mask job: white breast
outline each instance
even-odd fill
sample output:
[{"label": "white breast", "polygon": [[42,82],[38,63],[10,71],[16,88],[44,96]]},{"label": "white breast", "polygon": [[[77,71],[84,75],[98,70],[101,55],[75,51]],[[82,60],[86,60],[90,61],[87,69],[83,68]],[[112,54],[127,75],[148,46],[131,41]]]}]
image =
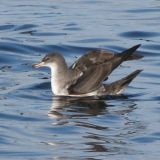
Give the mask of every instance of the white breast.
[{"label": "white breast", "polygon": [[64,80],[64,76],[63,74],[59,72],[57,65],[52,63],[49,67],[51,68],[51,82],[52,92],[56,95],[68,95],[68,92],[66,88],[68,88],[64,85],[66,85]]},{"label": "white breast", "polygon": [[53,77],[51,78],[51,82],[52,92],[56,95],[68,95],[68,92],[65,86],[66,85],[62,83],[62,79],[58,79]]}]

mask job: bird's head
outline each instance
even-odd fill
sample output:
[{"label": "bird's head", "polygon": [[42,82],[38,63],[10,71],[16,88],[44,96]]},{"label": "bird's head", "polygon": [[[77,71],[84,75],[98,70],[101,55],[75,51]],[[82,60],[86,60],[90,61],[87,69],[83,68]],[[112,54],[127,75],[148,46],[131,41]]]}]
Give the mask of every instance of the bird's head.
[{"label": "bird's head", "polygon": [[35,68],[46,67],[52,68],[50,67],[53,67],[55,65],[56,65],[62,62],[63,64],[64,59],[60,54],[56,53],[50,53],[52,54],[47,54],[41,61],[41,62],[31,65]]}]

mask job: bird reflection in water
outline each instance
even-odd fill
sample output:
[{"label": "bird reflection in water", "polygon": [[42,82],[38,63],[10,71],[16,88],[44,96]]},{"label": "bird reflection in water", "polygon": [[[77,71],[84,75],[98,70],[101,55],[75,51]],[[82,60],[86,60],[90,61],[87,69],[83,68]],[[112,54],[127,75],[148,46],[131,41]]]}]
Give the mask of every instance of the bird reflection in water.
[{"label": "bird reflection in water", "polygon": [[48,115],[50,116],[48,117],[59,118],[78,118],[88,116],[94,116],[99,115],[104,113],[102,112],[106,112],[107,105],[108,106],[104,100],[97,99],[93,97],[80,98],[72,97],[54,97],[52,103],[51,109]]},{"label": "bird reflection in water", "polygon": [[[108,107],[112,105],[107,104],[107,100],[115,100],[119,99],[121,100],[128,99],[128,97],[123,95],[119,96],[109,96],[101,98],[101,99],[93,97],[80,98],[74,97],[69,97],[59,96],[53,97],[52,105],[51,106],[50,111],[48,114],[49,117],[58,118],[70,118],[88,116],[95,116],[103,114],[106,114],[107,110],[107,106]],[[133,104],[134,103],[130,104],[133,105]],[[71,114],[66,114],[69,113]]]},{"label": "bird reflection in water", "polygon": [[[88,152],[120,152],[121,148],[113,147],[121,144],[124,143],[121,139],[116,138],[123,135],[121,131],[125,130],[125,136],[133,132],[137,131],[137,127],[139,127],[139,123],[133,121],[131,125],[131,121],[123,116],[124,115],[131,112],[136,108],[136,104],[132,101],[128,100],[126,96],[120,96],[118,97],[108,97],[103,99],[87,98],[80,98],[62,97],[54,97],[52,103],[50,111],[48,114],[49,117],[55,119],[53,125],[56,126],[68,126],[72,125],[76,127],[80,127],[84,131],[83,135],[77,135],[77,141],[81,141],[85,146],[84,150]],[[122,107],[117,105],[117,103],[114,110],[114,103],[110,103],[116,99],[115,103],[120,100]],[[104,117],[104,121],[107,123],[97,121],[97,124],[95,118],[102,117],[100,116]],[[112,131],[116,129],[117,125],[121,125],[118,127],[122,129],[115,132],[110,135]],[[122,126],[121,120],[126,123]],[[127,107],[124,105],[125,99]],[[108,100],[110,102],[107,104]],[[81,142],[76,142],[79,143]]]}]

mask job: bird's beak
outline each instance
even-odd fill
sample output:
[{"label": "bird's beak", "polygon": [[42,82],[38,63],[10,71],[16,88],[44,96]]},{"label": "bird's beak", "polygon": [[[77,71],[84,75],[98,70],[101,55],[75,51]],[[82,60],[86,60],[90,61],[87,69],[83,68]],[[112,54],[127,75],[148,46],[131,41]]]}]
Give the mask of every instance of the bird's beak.
[{"label": "bird's beak", "polygon": [[45,63],[43,62],[39,62],[41,63],[33,64],[32,67],[37,68],[39,68],[45,66]]}]

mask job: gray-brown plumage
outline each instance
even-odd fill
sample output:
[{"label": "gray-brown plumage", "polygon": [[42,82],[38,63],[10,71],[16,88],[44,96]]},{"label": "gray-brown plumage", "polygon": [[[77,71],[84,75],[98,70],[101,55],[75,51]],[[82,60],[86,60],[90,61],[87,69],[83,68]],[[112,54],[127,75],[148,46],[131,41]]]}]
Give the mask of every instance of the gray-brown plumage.
[{"label": "gray-brown plumage", "polygon": [[138,59],[142,58],[142,56],[138,54],[135,54],[136,49],[140,47],[140,45],[136,45],[136,46],[126,50],[119,54],[115,54],[111,52],[109,52],[105,50],[101,50],[91,51],[81,57],[72,65],[68,68],[64,58],[59,54],[57,53],[53,53],[45,56],[39,64],[35,64],[34,67],[37,67],[46,66],[51,68],[51,73],[52,81],[51,79],[52,86],[52,90],[55,95],[78,96],[98,95],[99,96],[104,95],[115,94],[120,93],[120,89],[121,90],[127,86],[140,71],[139,69],[126,77],[120,80],[107,85],[103,83],[112,72],[115,68],[116,68],[124,61]]},{"label": "gray-brown plumage", "polygon": [[124,90],[129,84],[142,70],[137,70],[133,72],[125,77],[121,79],[116,81],[109,84],[104,84],[104,88],[106,88],[102,91],[101,92],[100,94],[103,95],[109,95],[107,94],[112,95],[114,95],[122,93]]},{"label": "gray-brown plumage", "polygon": [[[74,63],[70,66],[71,69],[78,68],[85,71],[86,69],[87,68],[93,66],[91,65],[99,64],[109,61],[115,56],[118,56],[119,53],[115,53],[107,50],[94,50],[90,51],[86,54],[82,56]],[[133,54],[126,59],[125,61],[133,60],[137,60],[143,58],[143,56],[139,54],[133,53],[135,54]],[[141,45],[137,45],[134,47],[138,47]]]},{"label": "gray-brown plumage", "polygon": [[85,58],[81,57],[78,61],[73,68],[73,69],[77,69],[77,68],[83,72],[83,76],[80,77],[75,84],[71,85],[69,89],[71,95],[72,94],[83,94],[88,92],[92,92],[96,90],[102,86],[103,85],[102,82],[110,75],[113,70],[119,66],[122,62],[127,60],[130,59],[131,55],[133,58],[133,54],[140,45],[137,45],[133,47],[127,50],[126,50],[119,54],[112,54],[105,55],[103,52],[101,56],[97,54],[98,58],[95,55],[95,60],[94,62],[93,57],[90,58],[89,54],[87,58]]}]

